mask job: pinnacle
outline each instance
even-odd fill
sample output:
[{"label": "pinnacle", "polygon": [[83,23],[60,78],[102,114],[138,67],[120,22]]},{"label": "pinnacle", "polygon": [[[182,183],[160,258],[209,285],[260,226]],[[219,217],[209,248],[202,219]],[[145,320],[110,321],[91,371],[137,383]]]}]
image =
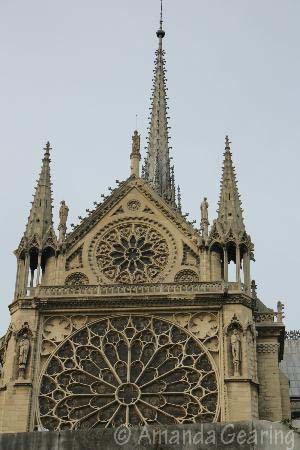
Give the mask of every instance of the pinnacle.
[{"label": "pinnacle", "polygon": [[52,196],[50,166],[50,149],[52,151],[49,140],[44,148],[44,156],[42,160],[42,165],[39,177],[36,185],[31,208],[25,232],[25,236],[29,239],[34,235],[37,235],[42,241],[49,229],[49,227],[53,222],[52,208],[53,210],[52,200]]},{"label": "pinnacle", "polygon": [[226,229],[234,224],[234,228],[238,231],[244,231],[245,228],[243,220],[242,207],[237,185],[235,170],[233,165],[230,145],[231,143],[227,134],[225,140],[225,148],[221,182],[220,187],[221,187],[220,198],[218,204],[218,217],[217,221],[223,224],[224,228]]}]

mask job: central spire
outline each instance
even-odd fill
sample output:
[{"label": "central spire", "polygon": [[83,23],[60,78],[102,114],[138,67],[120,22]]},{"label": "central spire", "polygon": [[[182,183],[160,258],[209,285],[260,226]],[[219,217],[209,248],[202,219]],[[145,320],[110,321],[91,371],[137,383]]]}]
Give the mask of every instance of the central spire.
[{"label": "central spire", "polygon": [[147,152],[145,160],[144,177],[162,198],[174,208],[177,209],[174,169],[171,165],[169,153],[169,139],[167,110],[168,110],[166,93],[165,62],[164,56],[165,52],[163,49],[162,42],[165,35],[163,27],[162,0],[161,1],[160,26],[156,34],[159,40],[156,55],[151,103],[151,110]]}]

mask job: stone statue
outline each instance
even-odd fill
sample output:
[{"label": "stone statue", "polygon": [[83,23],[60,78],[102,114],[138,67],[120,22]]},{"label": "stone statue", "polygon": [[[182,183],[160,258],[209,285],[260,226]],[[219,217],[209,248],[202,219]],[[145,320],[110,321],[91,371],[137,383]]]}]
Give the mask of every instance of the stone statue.
[{"label": "stone statue", "polygon": [[61,242],[64,240],[66,232],[67,227],[66,226],[69,210],[69,209],[64,200],[62,200],[59,212],[59,217],[60,221],[58,229],[59,231],[59,241]]},{"label": "stone statue", "polygon": [[204,199],[201,204],[200,206],[201,212],[201,221],[205,221],[204,220],[208,221],[208,209],[209,205],[206,197],[204,197]]},{"label": "stone statue", "polygon": [[18,366],[18,372],[19,378],[24,378],[25,374],[25,370],[28,362],[29,353],[30,349],[30,344],[29,333],[27,329],[25,328],[20,337],[19,342]]},{"label": "stone statue", "polygon": [[137,130],[136,131],[135,129],[134,134],[132,137],[132,154],[140,157],[140,137]]},{"label": "stone statue", "polygon": [[278,301],[277,304],[277,319],[278,323],[282,323],[284,318],[284,304],[280,301]]},{"label": "stone statue", "polygon": [[234,376],[240,376],[241,358],[241,340],[239,331],[235,328],[231,336],[231,346],[232,356],[234,371]]},{"label": "stone statue", "polygon": [[208,237],[208,228],[209,224],[208,217],[208,209],[209,205],[205,196],[204,199],[201,204],[200,206],[201,212],[201,226],[202,236],[205,240],[205,242]]}]

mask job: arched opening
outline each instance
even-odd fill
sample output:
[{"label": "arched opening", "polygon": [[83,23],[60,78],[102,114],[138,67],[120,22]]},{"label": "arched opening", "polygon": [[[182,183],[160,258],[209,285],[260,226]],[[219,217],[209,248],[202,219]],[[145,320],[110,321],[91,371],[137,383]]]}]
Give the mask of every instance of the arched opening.
[{"label": "arched opening", "polygon": [[41,261],[42,277],[40,283],[40,284],[45,285],[52,284],[50,283],[54,281],[55,265],[56,261],[55,260],[55,251],[52,247],[49,247],[45,248],[42,254]]},{"label": "arched opening", "polygon": [[228,276],[227,281],[233,282],[236,281],[236,275],[237,271],[236,264],[236,246],[234,242],[229,242],[226,246],[227,255],[228,267]]},{"label": "arched opening", "polygon": [[211,246],[210,251],[210,257],[211,277],[211,281],[220,281],[224,279],[224,254],[222,246],[218,243],[215,243]]},{"label": "arched opening", "polygon": [[34,287],[37,283],[37,278],[38,276],[37,271],[39,260],[39,252],[37,248],[36,247],[32,247],[29,251],[29,278],[29,282],[26,287]]}]

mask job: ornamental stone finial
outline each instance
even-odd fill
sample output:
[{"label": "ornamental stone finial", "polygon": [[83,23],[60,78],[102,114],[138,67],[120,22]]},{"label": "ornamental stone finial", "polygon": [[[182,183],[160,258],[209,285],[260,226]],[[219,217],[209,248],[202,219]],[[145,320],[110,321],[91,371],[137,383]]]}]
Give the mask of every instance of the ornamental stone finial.
[{"label": "ornamental stone finial", "polygon": [[227,134],[225,137],[225,147],[226,149],[230,149],[230,148],[231,140],[230,142],[229,137]]}]

